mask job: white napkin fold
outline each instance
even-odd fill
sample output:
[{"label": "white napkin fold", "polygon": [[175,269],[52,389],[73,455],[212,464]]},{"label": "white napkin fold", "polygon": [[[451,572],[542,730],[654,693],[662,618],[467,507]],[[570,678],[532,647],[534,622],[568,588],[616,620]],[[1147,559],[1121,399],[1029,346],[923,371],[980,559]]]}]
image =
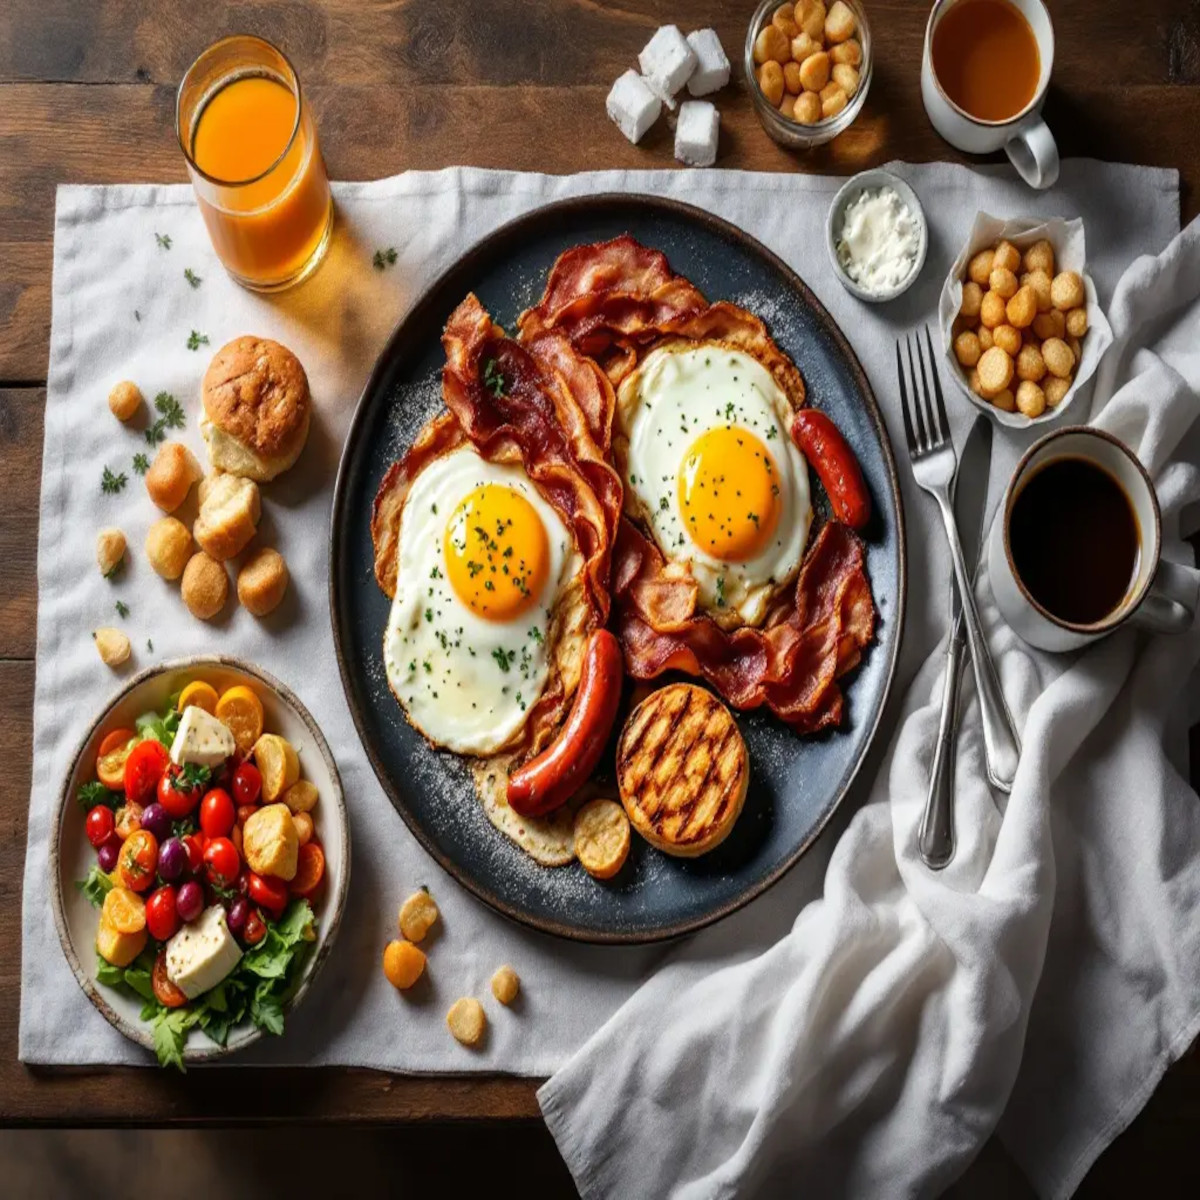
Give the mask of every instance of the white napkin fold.
[{"label": "white napkin fold", "polygon": [[[956,1178],[998,1123],[1003,1141],[1041,1195],[1069,1196],[1097,1155],[1140,1109],[1164,1071],[1200,1030],[1200,805],[1163,743],[1200,655],[1200,625],[1184,636],[1148,638],[1129,628],[1073,657],[1046,656],[1020,643],[996,614],[985,576],[977,589],[1007,695],[1023,731],[1023,757],[1011,796],[999,809],[984,782],[977,704],[970,694],[956,761],[958,855],[941,874],[923,867],[916,845],[940,703],[944,642],[920,669],[905,701],[903,718],[867,805],[853,819],[830,859],[822,897],[801,910],[790,932],[768,950],[739,964],[718,966],[688,952],[652,978],[538,1094],[547,1120],[584,1196],[703,1197],[805,1193],[862,1198],[936,1194]],[[1158,257],[1139,258],[1122,277],[1108,310],[1116,341],[1100,370],[1092,408],[1097,422],[1133,447],[1155,478],[1164,516],[1164,556],[1190,563],[1193,555],[1178,534],[1181,508],[1200,497],[1200,222],[1194,223]],[[940,588],[932,599],[945,621]]]}]

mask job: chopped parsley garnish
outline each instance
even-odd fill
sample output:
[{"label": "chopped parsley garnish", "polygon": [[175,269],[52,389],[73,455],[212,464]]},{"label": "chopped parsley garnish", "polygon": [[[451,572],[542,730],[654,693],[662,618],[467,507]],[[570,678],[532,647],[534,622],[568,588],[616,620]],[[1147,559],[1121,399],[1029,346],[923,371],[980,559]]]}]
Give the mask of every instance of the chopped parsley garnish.
[{"label": "chopped parsley garnish", "polygon": [[188,337],[186,345],[188,349],[193,351],[198,350],[200,346],[209,344],[209,339],[207,335],[201,334],[193,329]]},{"label": "chopped parsley garnish", "polygon": [[157,394],[153,405],[161,416],[143,432],[149,445],[156,445],[165,440],[167,428],[177,429],[185,426],[185,416],[183,408],[170,393],[164,391]]},{"label": "chopped parsley garnish", "polygon": [[375,270],[382,271],[387,267],[392,266],[397,262],[398,255],[395,247],[389,247],[385,249],[377,249],[374,254],[372,261]]},{"label": "chopped parsley garnish", "polygon": [[198,288],[203,279],[197,275],[189,268],[185,268],[184,273],[185,278],[192,288]]},{"label": "chopped parsley garnish", "polygon": [[123,490],[127,483],[127,477],[123,472],[114,474],[107,465],[103,469],[101,486],[103,494],[116,494]]},{"label": "chopped parsley garnish", "polygon": [[493,358],[484,363],[483,383],[498,399],[504,395],[506,385],[496,360]]},{"label": "chopped parsley garnish", "polygon": [[767,440],[772,440],[776,438],[778,434],[777,426],[773,424],[766,434]]},{"label": "chopped parsley garnish", "polygon": [[718,576],[716,580],[717,603],[718,607],[725,607],[725,597],[724,593],[725,585],[725,576]]},{"label": "chopped parsley garnish", "polygon": [[97,780],[79,785],[77,792],[77,802],[86,812],[97,806],[105,806],[115,810],[125,805],[125,798],[123,792],[113,791]]},{"label": "chopped parsley garnish", "polygon": [[133,456],[132,470],[140,476],[144,476],[149,468],[149,461],[147,456],[143,453],[138,453]]},{"label": "chopped parsley garnish", "polygon": [[492,651],[492,657],[503,672],[508,672],[516,656],[516,651],[507,651],[501,647],[498,647]]},{"label": "chopped parsley garnish", "polygon": [[205,786],[212,780],[212,768],[193,763],[189,763],[168,776],[171,788],[177,791],[186,793]]},{"label": "chopped parsley garnish", "polygon": [[543,642],[543,636],[540,630],[536,626],[529,629],[529,637],[539,644]]},{"label": "chopped parsley garnish", "polygon": [[664,495],[660,499],[659,505],[661,510],[666,511],[669,507],[669,501],[668,497]]},{"label": "chopped parsley garnish", "polygon": [[424,615],[427,622],[431,623],[433,619],[433,611],[431,607],[426,607]]},{"label": "chopped parsley garnish", "polygon": [[157,243],[160,248],[168,250],[171,248],[172,240],[169,235],[162,234],[155,232],[155,238]]},{"label": "chopped parsley garnish", "polygon": [[117,600],[115,604],[115,608],[119,616],[124,619],[128,617],[130,610],[128,605],[121,600]]}]

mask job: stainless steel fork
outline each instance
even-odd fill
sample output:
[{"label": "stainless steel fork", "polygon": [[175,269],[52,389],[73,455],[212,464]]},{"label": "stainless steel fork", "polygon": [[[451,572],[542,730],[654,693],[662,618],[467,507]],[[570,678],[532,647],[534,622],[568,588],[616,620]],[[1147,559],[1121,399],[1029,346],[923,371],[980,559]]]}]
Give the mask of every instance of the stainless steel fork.
[{"label": "stainless steel fork", "polygon": [[[963,615],[980,704],[988,777],[993,786],[1005,793],[1010,792],[1020,756],[1020,744],[998,680],[997,673],[982,633],[973,593],[971,573],[965,562],[952,508],[951,489],[958,465],[952,441],[928,326],[924,327],[928,355],[923,352],[919,337],[904,339],[907,351],[909,387],[907,387],[900,340],[895,344],[904,427],[915,480],[919,486],[933,496],[939,507],[948,540],[955,577],[963,605]],[[916,358],[913,353],[913,340],[916,344]]]}]

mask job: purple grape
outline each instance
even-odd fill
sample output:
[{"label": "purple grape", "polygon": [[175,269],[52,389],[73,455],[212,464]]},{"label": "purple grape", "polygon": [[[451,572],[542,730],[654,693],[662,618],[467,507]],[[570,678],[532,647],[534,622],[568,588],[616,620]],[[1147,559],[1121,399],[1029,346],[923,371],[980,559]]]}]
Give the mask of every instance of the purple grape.
[{"label": "purple grape", "polygon": [[160,845],[158,859],[158,873],[165,882],[174,883],[181,879],[187,871],[188,863],[188,856],[186,848],[180,839],[175,837],[170,837]]},{"label": "purple grape", "polygon": [[238,934],[244,929],[249,912],[249,905],[247,900],[240,895],[230,905],[227,912],[227,925],[231,932]]},{"label": "purple grape", "polygon": [[140,827],[150,832],[158,842],[162,842],[171,836],[171,820],[169,815],[161,805],[155,802],[145,808],[140,819]]},{"label": "purple grape", "polygon": [[119,838],[113,836],[99,847],[97,852],[100,869],[107,873],[111,873],[117,864],[121,842]]},{"label": "purple grape", "polygon": [[189,881],[184,883],[179,887],[176,898],[176,907],[177,913],[182,920],[190,923],[199,917],[204,908],[204,893],[200,885],[194,881]]}]

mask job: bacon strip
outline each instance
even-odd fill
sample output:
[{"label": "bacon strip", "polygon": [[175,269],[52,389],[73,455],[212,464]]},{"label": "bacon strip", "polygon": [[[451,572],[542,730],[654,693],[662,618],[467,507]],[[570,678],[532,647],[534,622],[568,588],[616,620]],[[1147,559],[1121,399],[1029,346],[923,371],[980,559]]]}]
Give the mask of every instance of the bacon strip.
[{"label": "bacon strip", "polygon": [[630,675],[645,680],[673,669],[704,678],[740,710],[766,706],[800,732],[810,732],[841,720],[843,698],[834,680],[853,666],[873,637],[875,612],[864,568],[862,543],[849,529],[833,521],[824,527],[806,557],[797,582],[794,605],[777,604],[762,629],[743,627],[727,632],[695,608],[687,615],[689,580],[671,574],[659,549],[626,520],[621,524],[614,561],[614,592],[618,627]]}]

